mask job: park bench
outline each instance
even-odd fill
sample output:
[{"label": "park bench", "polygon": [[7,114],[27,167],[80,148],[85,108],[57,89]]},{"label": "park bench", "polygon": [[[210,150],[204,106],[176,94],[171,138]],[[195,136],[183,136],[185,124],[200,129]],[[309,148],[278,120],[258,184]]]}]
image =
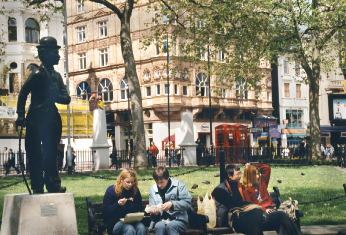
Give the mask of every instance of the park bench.
[{"label": "park bench", "polygon": [[[87,197],[86,200],[87,204],[88,222],[88,235],[98,235],[107,234],[103,221],[103,217],[102,213],[103,209],[103,202],[96,202],[92,203],[90,197]],[[210,234],[230,234],[234,231],[229,227],[217,227],[209,229],[208,228],[206,232],[202,229],[194,229],[187,227],[187,228],[183,235],[187,235]],[[270,192],[271,199],[272,199],[278,209],[282,202],[279,191],[278,187],[273,187],[274,192]],[[150,215],[146,213],[144,218],[141,222],[147,227],[149,227],[150,221]],[[303,215],[302,211],[298,210],[296,212],[297,219],[295,222],[300,228],[300,219]],[[197,197],[193,197],[191,203],[193,208],[197,211]],[[146,200],[142,200],[142,205],[144,209],[149,203],[149,199],[144,199]],[[147,235],[154,235],[153,231],[148,231]]]}]

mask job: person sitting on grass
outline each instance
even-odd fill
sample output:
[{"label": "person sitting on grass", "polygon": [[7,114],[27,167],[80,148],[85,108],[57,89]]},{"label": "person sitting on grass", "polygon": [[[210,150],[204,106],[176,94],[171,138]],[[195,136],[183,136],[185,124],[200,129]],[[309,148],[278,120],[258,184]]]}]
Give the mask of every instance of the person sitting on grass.
[{"label": "person sitting on grass", "polygon": [[274,230],[280,235],[302,235],[302,234],[298,227],[290,218],[286,213],[282,211],[278,211],[274,210],[274,204],[267,189],[269,182],[271,171],[270,166],[263,164],[257,164],[251,165],[250,163],[246,163],[244,171],[243,185],[244,187],[244,194],[245,200],[255,203],[263,207],[263,231],[270,231]]},{"label": "person sitting on grass", "polygon": [[152,221],[150,228],[154,228],[155,235],[162,235],[166,234],[171,235],[178,235],[182,233],[186,230],[186,226],[188,222],[188,216],[187,212],[191,205],[191,200],[192,198],[186,187],[184,182],[180,179],[170,178],[168,170],[164,167],[157,167],[153,173],[153,177],[156,183],[149,188],[149,204],[152,209],[148,211],[151,215]]},{"label": "person sitting on grass", "polygon": [[[235,165],[228,165],[225,170],[225,180],[213,190],[212,195],[215,200],[217,221],[217,226],[222,227],[229,226],[228,212],[233,209],[237,207],[244,207],[254,203],[244,201],[243,188],[240,182],[241,176],[241,172],[239,166]],[[243,233],[249,235],[263,235],[262,226],[262,221],[263,213],[262,209],[258,206],[254,206],[254,209],[248,211],[240,214],[232,216],[233,222],[233,227],[237,233]]]},{"label": "person sitting on grass", "polygon": [[113,235],[123,234],[124,235],[146,235],[146,228],[141,222],[137,222],[129,224],[122,223],[119,218],[125,218],[126,214],[130,213],[141,212],[143,211],[141,194],[138,188],[138,183],[137,174],[134,170],[130,169],[123,169],[119,175],[115,184],[108,187],[104,196],[103,201],[103,207],[104,221],[108,234]]}]

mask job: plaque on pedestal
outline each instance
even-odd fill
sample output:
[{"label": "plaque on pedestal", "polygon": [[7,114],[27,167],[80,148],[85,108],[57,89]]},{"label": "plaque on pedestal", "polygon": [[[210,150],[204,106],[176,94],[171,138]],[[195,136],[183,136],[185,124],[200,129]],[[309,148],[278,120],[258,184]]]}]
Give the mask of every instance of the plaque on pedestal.
[{"label": "plaque on pedestal", "polygon": [[23,194],[5,194],[1,230],[1,235],[27,235],[48,234],[52,235],[54,234],[58,235],[62,234],[67,235],[78,235],[75,208],[73,193],[66,193],[62,194],[56,193],[51,193],[47,194],[39,194],[35,195]]}]

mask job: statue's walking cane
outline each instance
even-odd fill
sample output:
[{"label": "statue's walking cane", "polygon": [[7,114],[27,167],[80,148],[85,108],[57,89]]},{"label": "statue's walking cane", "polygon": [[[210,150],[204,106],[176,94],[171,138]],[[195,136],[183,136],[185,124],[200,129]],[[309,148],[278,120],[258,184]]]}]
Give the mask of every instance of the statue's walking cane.
[{"label": "statue's walking cane", "polygon": [[21,144],[22,132],[24,124],[25,123],[22,123],[20,128],[19,139],[19,157],[21,170],[23,178],[30,195],[32,194],[27,182],[26,178],[24,174],[24,159],[22,158],[21,149]]}]

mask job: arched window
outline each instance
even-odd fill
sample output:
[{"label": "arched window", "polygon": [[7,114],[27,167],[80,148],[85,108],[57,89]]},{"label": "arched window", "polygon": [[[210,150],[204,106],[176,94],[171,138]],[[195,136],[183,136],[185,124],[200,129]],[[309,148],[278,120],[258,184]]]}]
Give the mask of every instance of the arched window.
[{"label": "arched window", "polygon": [[36,20],[30,18],[26,20],[25,25],[25,34],[26,42],[29,43],[38,43],[39,41],[39,37],[40,29],[39,25]]},{"label": "arched window", "polygon": [[78,86],[76,90],[76,95],[80,97],[82,97],[83,100],[88,100],[90,97],[91,89],[88,83],[86,82],[81,82]]},{"label": "arched window", "polygon": [[113,99],[113,87],[111,81],[109,79],[105,78],[99,83],[98,88],[98,93],[102,95],[102,100],[106,102],[112,101]]},{"label": "arched window", "polygon": [[248,99],[248,97],[247,86],[246,81],[243,77],[240,83],[238,80],[236,83],[236,95],[239,95],[241,99]]},{"label": "arched window", "polygon": [[128,90],[128,84],[127,79],[128,78],[124,77],[121,82],[120,85],[120,99],[123,100],[128,99],[129,95]]},{"label": "arched window", "polygon": [[27,66],[27,70],[33,71],[34,69],[38,69],[39,67],[39,66],[33,63],[32,63]]},{"label": "arched window", "polygon": [[8,22],[8,35],[10,43],[12,41],[17,41],[17,23],[15,18],[10,18]]},{"label": "arched window", "polygon": [[199,96],[209,96],[209,90],[208,86],[209,84],[208,79],[205,73],[199,73],[196,78],[196,95]]}]

